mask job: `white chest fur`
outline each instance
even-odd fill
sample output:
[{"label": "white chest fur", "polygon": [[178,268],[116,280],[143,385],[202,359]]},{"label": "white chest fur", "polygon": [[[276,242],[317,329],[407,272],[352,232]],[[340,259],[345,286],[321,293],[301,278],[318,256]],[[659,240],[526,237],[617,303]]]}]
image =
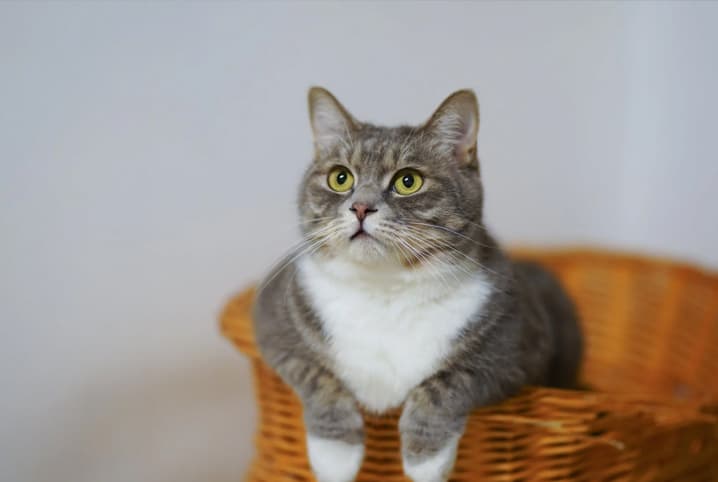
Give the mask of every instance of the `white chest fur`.
[{"label": "white chest fur", "polygon": [[333,359],[336,373],[366,408],[380,412],[400,405],[412,389],[437,370],[443,358],[448,355],[454,339],[474,314],[481,310],[491,291],[491,286],[486,277],[478,272],[474,277],[454,283],[439,281],[426,273],[367,272],[338,261],[320,261],[304,257],[299,263],[300,275],[313,307],[318,314],[330,341],[329,354]]}]

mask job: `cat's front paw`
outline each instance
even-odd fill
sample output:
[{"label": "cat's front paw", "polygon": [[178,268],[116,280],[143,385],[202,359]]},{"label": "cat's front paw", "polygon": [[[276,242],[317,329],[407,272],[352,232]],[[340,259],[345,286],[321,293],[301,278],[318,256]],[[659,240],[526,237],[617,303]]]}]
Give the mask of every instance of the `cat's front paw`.
[{"label": "cat's front paw", "polygon": [[431,403],[420,392],[416,392],[405,405],[399,424],[401,435],[402,454],[404,473],[415,482],[443,482],[447,480],[453,468],[460,438],[464,430],[465,416],[451,414]]},{"label": "cat's front paw", "polygon": [[454,465],[458,443],[460,436],[457,435],[452,437],[438,450],[430,454],[414,455],[404,451],[403,458],[403,465],[405,474],[414,482],[445,482],[448,478]]},{"label": "cat's front paw", "polygon": [[322,399],[321,403],[311,400],[306,400],[304,408],[304,416],[307,433],[307,450],[311,466],[318,482],[352,482],[355,478],[363,461],[364,451],[364,442],[363,418],[357,409],[354,400],[348,396],[333,398],[331,404]]},{"label": "cat's front paw", "polygon": [[311,466],[318,482],[353,482],[360,468],[364,454],[364,443],[351,444],[340,440],[323,438],[309,434],[307,438],[307,449]]}]

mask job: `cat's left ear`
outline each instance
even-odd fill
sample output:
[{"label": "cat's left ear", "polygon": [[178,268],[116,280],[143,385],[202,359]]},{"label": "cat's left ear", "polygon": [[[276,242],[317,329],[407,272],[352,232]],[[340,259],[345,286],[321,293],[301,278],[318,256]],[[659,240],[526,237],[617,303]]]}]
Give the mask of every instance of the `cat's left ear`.
[{"label": "cat's left ear", "polygon": [[473,91],[467,89],[458,91],[450,95],[436,110],[424,127],[435,140],[435,146],[441,150],[454,156],[460,164],[467,166],[478,166],[477,149],[477,139],[479,124],[479,110],[477,98]]},{"label": "cat's left ear", "polygon": [[308,93],[308,102],[310,121],[313,133],[315,148],[318,153],[330,152],[339,144],[351,144],[351,137],[359,124],[337,99],[326,89],[319,87],[312,87]]}]

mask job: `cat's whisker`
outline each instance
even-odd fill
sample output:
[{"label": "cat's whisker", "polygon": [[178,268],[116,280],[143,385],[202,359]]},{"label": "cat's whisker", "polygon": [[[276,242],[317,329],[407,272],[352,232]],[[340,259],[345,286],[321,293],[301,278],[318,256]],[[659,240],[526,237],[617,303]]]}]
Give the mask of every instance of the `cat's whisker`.
[{"label": "cat's whisker", "polygon": [[452,234],[462,238],[481,247],[491,247],[470,237],[449,228],[439,225],[429,223],[413,222],[409,222],[405,225],[424,226],[429,227],[441,230]]},{"label": "cat's whisker", "polygon": [[460,256],[467,261],[472,263],[481,269],[498,276],[504,277],[501,274],[479,262],[479,261],[456,248],[447,241],[433,237],[428,237],[427,234],[422,231],[405,224],[401,226],[408,231],[413,233],[418,236],[426,242],[430,241],[436,243],[434,247],[437,248],[441,248],[440,251],[447,255],[451,255],[454,260],[458,262],[460,261],[456,255]]},{"label": "cat's whisker", "polygon": [[310,241],[304,240],[288,250],[284,256],[280,257],[279,261],[275,262],[272,268],[269,272],[270,273],[262,282],[257,289],[257,296],[259,296],[264,290],[280,274],[300,255],[310,246]]},{"label": "cat's whisker", "polygon": [[412,257],[402,245],[393,240],[389,240],[389,244],[399,253],[399,257],[398,261],[402,263],[406,262],[409,265],[413,264],[416,260],[416,258]]},{"label": "cat's whisker", "polygon": [[379,241],[387,243],[390,247],[394,248],[398,256],[396,256],[396,260],[401,263],[405,262],[410,265],[413,263],[412,258],[406,254],[405,249],[394,241],[395,233],[387,229],[380,224],[376,229],[377,234],[382,234],[387,235],[387,239]]},{"label": "cat's whisker", "polygon": [[[343,224],[339,224],[339,225],[329,232],[316,242],[306,248],[303,252],[298,254],[295,259],[305,255],[310,256],[312,255],[335,239],[337,233],[342,232],[345,227]],[[293,281],[297,274],[297,270],[295,270],[291,277],[291,281]],[[290,260],[286,263],[290,264],[294,260]]]},{"label": "cat's whisker", "polygon": [[446,287],[449,286],[448,281],[437,268],[433,265],[431,261],[426,255],[421,253],[421,252],[406,241],[401,239],[400,237],[395,237],[396,241],[405,246],[408,251],[413,255],[415,259],[419,260],[420,263],[427,268],[431,276]]},{"label": "cat's whisker", "polygon": [[423,259],[420,257],[420,253],[417,253],[415,249],[403,240],[402,240],[397,231],[387,226],[379,226],[376,230],[388,235],[387,240],[389,244],[398,249],[409,265],[416,263],[417,261],[423,263]]},{"label": "cat's whisker", "polygon": [[[441,250],[442,246],[439,246],[419,237],[414,237],[413,241],[422,245],[425,251],[431,251],[435,250],[436,252],[431,258],[435,264],[437,263],[448,268],[448,272],[457,282],[461,282],[455,271],[458,270],[468,276],[472,276],[474,274],[461,265],[460,261],[451,253]],[[449,263],[440,256],[447,255],[455,262],[453,263]]]},{"label": "cat's whisker", "polygon": [[404,225],[404,229],[416,235],[427,242],[435,243],[435,247],[439,247],[449,249],[458,253],[464,256],[467,260],[472,262],[480,266],[482,266],[477,260],[467,255],[456,248],[449,242],[441,238],[436,237],[431,234],[408,225]]},{"label": "cat's whisker", "polygon": [[[404,239],[399,231],[387,225],[385,231],[389,236],[389,240],[393,245],[397,246],[396,242],[400,243],[411,254],[414,259],[418,261],[424,266],[426,266],[432,276],[446,286],[448,286],[448,280],[436,266],[434,260],[426,254],[421,252],[421,248],[418,248],[412,245],[410,239]],[[409,258],[408,263],[413,264]]]},{"label": "cat's whisker", "polygon": [[[442,239],[432,238],[439,243],[445,248],[460,255],[467,260],[475,264],[480,267],[480,268],[498,276],[500,276],[500,274],[484,265],[474,258],[469,256],[456,248],[448,242]],[[404,225],[406,229],[415,233],[420,233],[421,231],[408,225]]]},{"label": "cat's whisker", "polygon": [[283,263],[280,268],[275,271],[266,281],[262,283],[258,290],[258,295],[268,286],[269,286],[274,279],[289,266],[293,264],[297,259],[307,253],[311,250],[319,245],[325,244],[327,240],[325,239],[320,239],[304,247],[297,253]]},{"label": "cat's whisker", "polygon": [[314,248],[319,249],[322,245],[327,243],[334,235],[345,226],[337,223],[329,223],[328,225],[307,234],[305,238],[290,249],[285,254],[278,262],[276,262],[270,271],[271,275],[262,283],[258,289],[257,296],[282,272],[297,259]]},{"label": "cat's whisker", "polygon": [[[453,253],[441,251],[443,254],[455,260],[456,264],[450,263],[447,261],[434,256],[432,261],[425,259],[421,260],[423,265],[433,264],[434,262],[438,262],[442,265],[446,265],[450,267],[450,269],[458,269],[464,273],[469,278],[476,275],[476,271],[471,271],[466,268],[461,260],[455,258]],[[389,229],[382,229],[382,231],[391,235],[393,239],[397,239],[405,233],[391,226]],[[437,274],[435,270],[430,271],[432,277],[446,286],[446,278]],[[487,268],[471,258],[466,261],[470,261],[479,267],[486,269]],[[491,314],[493,316],[501,316],[502,312],[496,311],[486,312]],[[391,243],[395,246],[403,253],[404,249],[395,243]],[[407,226],[399,225],[402,229]],[[420,236],[426,233],[419,232]],[[497,276],[506,277],[497,273]],[[454,274],[455,279],[457,279],[456,275]]]},{"label": "cat's whisker", "polygon": [[481,223],[477,223],[469,220],[464,220],[465,223],[471,225],[472,225],[482,230],[487,231],[488,229],[486,226]]}]

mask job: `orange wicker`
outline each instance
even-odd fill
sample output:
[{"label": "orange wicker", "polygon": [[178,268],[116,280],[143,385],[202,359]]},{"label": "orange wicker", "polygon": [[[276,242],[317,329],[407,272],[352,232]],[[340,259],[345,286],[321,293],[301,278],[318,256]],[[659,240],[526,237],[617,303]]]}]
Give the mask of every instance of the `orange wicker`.
[{"label": "orange wicker", "polygon": [[[539,260],[559,275],[579,306],[587,343],[583,380],[596,391],[588,392],[533,388],[499,405],[478,410],[470,417],[451,480],[456,481],[679,481],[718,481],[718,275],[677,263],[624,255],[587,251],[523,252],[521,256]],[[292,391],[261,361],[254,343],[249,315],[253,294],[251,290],[230,301],[222,316],[222,330],[252,361],[260,417],[256,440],[257,454],[246,480],[267,482],[313,480],[307,461],[300,405]],[[406,481],[402,473],[396,413],[383,416],[366,415],[366,456],[358,481]]]}]

